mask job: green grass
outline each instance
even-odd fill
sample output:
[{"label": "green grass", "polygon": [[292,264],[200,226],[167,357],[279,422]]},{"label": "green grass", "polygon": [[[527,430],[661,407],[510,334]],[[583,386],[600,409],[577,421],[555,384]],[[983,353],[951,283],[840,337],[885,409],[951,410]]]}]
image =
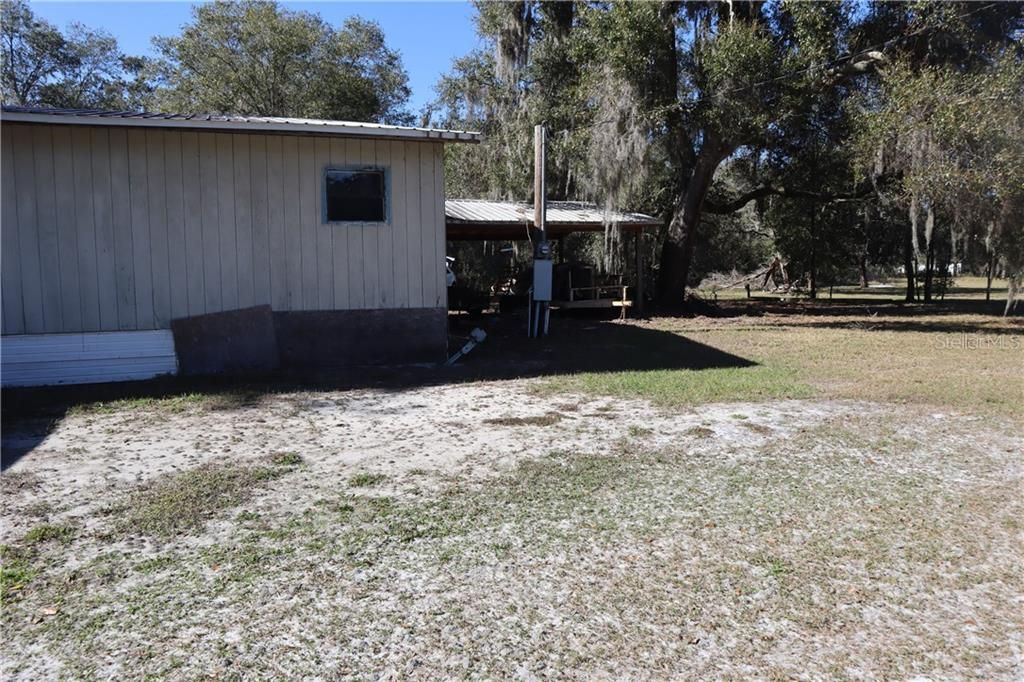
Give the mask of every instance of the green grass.
[{"label": "green grass", "polygon": [[6,604],[30,583],[36,573],[24,559],[5,559],[3,564],[0,568],[0,604]]},{"label": "green grass", "polygon": [[237,506],[246,500],[263,484],[287,472],[284,468],[251,467],[223,464],[207,464],[190,470],[157,479],[131,494],[125,502],[108,509],[108,513],[116,517],[115,526],[123,534],[138,534],[167,537],[190,532],[199,529],[222,510]]},{"label": "green grass", "polygon": [[30,529],[25,535],[23,541],[28,544],[37,544],[52,541],[68,542],[74,536],[74,530],[71,526],[48,524],[41,524]]},{"label": "green grass", "polygon": [[631,398],[644,398],[663,406],[692,405],[711,402],[744,401],[811,397],[815,391],[807,384],[799,380],[796,372],[778,367],[753,366],[740,368],[715,368],[699,370],[662,370],[582,373],[544,383],[540,390],[544,392],[580,392]]},{"label": "green grass", "polygon": [[174,557],[168,556],[160,556],[141,561],[134,565],[135,571],[142,574],[150,574],[174,566],[175,562]]},{"label": "green grass", "polygon": [[265,391],[251,390],[238,390],[225,392],[203,393],[196,392],[160,397],[135,397],[106,401],[78,404],[67,410],[70,415],[108,414],[135,411],[150,411],[162,413],[181,413],[193,410],[211,411],[230,410],[253,406],[258,403]]},{"label": "green grass", "polygon": [[293,467],[302,464],[302,460],[301,456],[293,452],[276,452],[271,455],[271,463],[278,466],[282,466]]},{"label": "green grass", "polygon": [[549,426],[558,422],[563,418],[562,415],[556,412],[551,412],[541,415],[522,417],[513,417],[511,416],[487,419],[483,421],[488,424],[507,426]]},{"label": "green grass", "polygon": [[0,545],[0,589],[0,605],[7,605],[21,593],[31,583],[37,572],[31,561],[35,547],[26,547],[24,538],[21,546]]},{"label": "green grass", "polygon": [[387,480],[387,476],[381,473],[361,472],[350,477],[348,482],[351,487],[370,487],[375,486]]}]

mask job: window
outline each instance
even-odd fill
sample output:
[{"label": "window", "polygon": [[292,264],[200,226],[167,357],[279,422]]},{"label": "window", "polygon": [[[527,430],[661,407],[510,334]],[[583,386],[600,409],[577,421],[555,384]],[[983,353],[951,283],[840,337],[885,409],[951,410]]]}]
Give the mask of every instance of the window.
[{"label": "window", "polygon": [[326,203],[326,221],[331,222],[386,222],[386,214],[385,171],[380,169],[350,170],[327,169],[325,181]]}]

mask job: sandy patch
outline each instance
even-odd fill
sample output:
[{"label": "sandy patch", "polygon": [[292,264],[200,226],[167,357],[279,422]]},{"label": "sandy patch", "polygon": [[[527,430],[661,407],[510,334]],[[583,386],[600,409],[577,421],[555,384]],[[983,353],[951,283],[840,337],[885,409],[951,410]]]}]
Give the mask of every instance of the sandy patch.
[{"label": "sandy patch", "polygon": [[[516,678],[954,678],[1021,679],[1024,644],[1024,578],[1020,519],[1024,517],[1024,442],[1017,428],[961,414],[940,414],[860,402],[797,401],[717,404],[671,411],[640,401],[577,396],[539,397],[525,381],[382,391],[272,395],[239,410],[140,410],[70,416],[5,474],[3,541],[17,547],[28,579],[4,610],[5,677],[213,677],[361,679]],[[226,509],[198,531],[167,539],[119,533],[105,509],[147,482],[206,464],[263,466],[280,451],[301,455],[301,465],[259,485],[237,508]],[[28,543],[24,537],[41,523],[75,528],[71,538]]]}]

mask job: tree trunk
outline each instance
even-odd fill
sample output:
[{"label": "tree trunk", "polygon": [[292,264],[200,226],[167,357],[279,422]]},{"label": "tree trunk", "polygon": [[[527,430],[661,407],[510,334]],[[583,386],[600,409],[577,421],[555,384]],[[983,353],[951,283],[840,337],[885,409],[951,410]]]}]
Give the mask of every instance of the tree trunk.
[{"label": "tree trunk", "polygon": [[816,231],[817,225],[817,215],[818,211],[816,202],[812,202],[812,208],[810,238],[811,244],[810,259],[809,282],[809,297],[816,300],[817,294],[817,235]]},{"label": "tree trunk", "polygon": [[909,229],[905,231],[904,250],[904,265],[907,282],[905,300],[907,302],[913,303],[916,299],[916,268],[914,258],[914,253],[911,230],[915,229],[912,224]]},{"label": "tree trunk", "polygon": [[869,286],[867,263],[870,246],[871,220],[870,208],[865,207],[863,212],[864,220],[864,226],[863,233],[864,239],[858,261],[860,280],[860,288],[865,289]]},{"label": "tree trunk", "polygon": [[934,244],[934,239],[929,241],[926,256],[926,262],[924,288],[924,301],[927,303],[932,301],[935,263]]},{"label": "tree trunk", "polygon": [[988,260],[986,274],[986,301],[991,301],[991,293],[995,258],[994,254],[988,256]]},{"label": "tree trunk", "polygon": [[731,147],[709,134],[699,152],[683,196],[678,202],[664,239],[658,281],[658,301],[668,305],[682,303],[685,299],[685,292],[703,204],[718,166],[731,152]]}]

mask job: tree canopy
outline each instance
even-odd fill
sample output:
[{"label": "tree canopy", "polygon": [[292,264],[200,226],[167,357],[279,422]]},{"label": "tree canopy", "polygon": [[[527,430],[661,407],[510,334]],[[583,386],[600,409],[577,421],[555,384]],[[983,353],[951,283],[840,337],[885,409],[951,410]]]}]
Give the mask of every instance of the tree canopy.
[{"label": "tree canopy", "polygon": [[123,55],[119,50],[115,39],[107,33],[90,29],[80,24],[72,24],[67,32],[63,33],[47,22],[36,18],[28,4],[22,0],[2,0],[2,47],[0,53],[3,101],[10,104],[81,108],[139,109],[150,89],[139,77],[146,60]]},{"label": "tree canopy", "polygon": [[[659,297],[666,303],[680,302],[687,287],[696,284],[706,269],[692,267],[697,248],[710,248],[726,228],[747,237],[726,242],[757,244],[756,252],[775,251],[797,265],[813,292],[819,275],[829,280],[900,258],[899,233],[911,237],[913,187],[946,178],[941,211],[938,191],[932,188],[933,221],[979,223],[982,214],[966,211],[955,217],[953,194],[987,198],[986,216],[1013,216],[1013,145],[1022,138],[996,132],[1019,130],[1022,92],[1013,74],[1021,63],[1024,7],[1010,3],[754,2],[588,3],[478,3],[478,30],[486,46],[460,60],[439,85],[434,119],[441,124],[479,127],[489,135],[483,149],[454,149],[449,155],[450,186],[469,194],[529,198],[530,127],[545,122],[551,131],[548,175],[554,198],[588,198],[654,213],[664,218],[658,265]],[[1021,232],[1018,218],[992,219],[1004,266],[1019,273],[1005,229]],[[925,124],[935,157],[916,167],[907,146]],[[930,274],[954,260],[933,254],[904,264],[912,280],[920,259]],[[878,166],[864,163],[863,149],[883,147],[901,159]],[[929,90],[927,80],[936,68],[962,85]],[[932,94],[932,107],[912,105],[913,92]],[[996,95],[1002,104],[989,109],[978,103]],[[955,126],[966,115],[975,125]]]},{"label": "tree canopy", "polygon": [[202,4],[193,8],[192,20],[175,35],[154,38],[157,58],[124,55],[111,35],[74,23],[65,32],[36,17],[25,0],[3,0],[2,84],[5,103],[80,108],[175,111],[321,118],[403,124],[413,121],[407,107],[410,92],[399,54],[387,45],[381,26],[353,15],[339,27],[330,26],[316,14],[285,9],[275,3],[251,0]]},{"label": "tree canopy", "polygon": [[338,29],[328,25],[316,14],[288,10],[270,2],[248,0],[244,2],[220,2],[195,6],[191,23],[183,27],[181,34],[155,40],[160,56],[153,67],[158,85],[153,100],[159,108],[180,111],[203,111],[401,123],[411,122],[411,116],[405,109],[410,93],[406,74],[398,54],[387,46],[379,25],[353,16]]}]

